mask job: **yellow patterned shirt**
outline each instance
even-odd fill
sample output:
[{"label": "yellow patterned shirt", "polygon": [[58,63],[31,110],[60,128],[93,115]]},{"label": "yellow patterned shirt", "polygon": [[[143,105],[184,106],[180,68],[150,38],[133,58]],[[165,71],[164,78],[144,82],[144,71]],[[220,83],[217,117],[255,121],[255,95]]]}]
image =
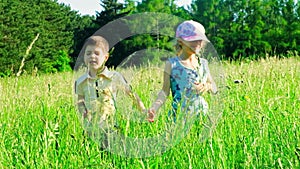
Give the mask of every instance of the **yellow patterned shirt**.
[{"label": "yellow patterned shirt", "polygon": [[75,83],[75,93],[79,96],[84,96],[84,101],[85,107],[88,111],[88,120],[92,123],[94,127],[98,127],[106,129],[110,127],[115,124],[114,119],[115,110],[115,106],[114,99],[115,101],[117,91],[121,90],[124,91],[129,91],[130,87],[127,83],[123,76],[119,73],[114,71],[110,71],[106,66],[105,69],[95,78],[93,78],[87,73],[78,78]]}]

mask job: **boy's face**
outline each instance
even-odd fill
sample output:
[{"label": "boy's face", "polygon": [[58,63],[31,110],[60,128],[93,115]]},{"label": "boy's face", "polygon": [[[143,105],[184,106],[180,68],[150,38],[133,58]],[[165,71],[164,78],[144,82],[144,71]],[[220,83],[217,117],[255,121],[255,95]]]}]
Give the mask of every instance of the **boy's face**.
[{"label": "boy's face", "polygon": [[85,50],[84,57],[84,61],[86,65],[87,65],[90,70],[97,70],[103,68],[105,63],[107,60],[109,55],[108,54],[108,53],[103,51],[103,49],[97,46],[93,45],[88,45]]}]

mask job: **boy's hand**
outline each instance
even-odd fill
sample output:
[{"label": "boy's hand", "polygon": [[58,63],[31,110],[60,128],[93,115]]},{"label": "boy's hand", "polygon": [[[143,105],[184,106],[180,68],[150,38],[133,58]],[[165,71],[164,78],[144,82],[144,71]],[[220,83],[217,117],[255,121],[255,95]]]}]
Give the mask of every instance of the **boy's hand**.
[{"label": "boy's hand", "polygon": [[139,101],[139,107],[140,111],[145,112],[147,111],[143,103],[144,102]]},{"label": "boy's hand", "polygon": [[156,113],[154,109],[152,108],[151,107],[148,111],[148,121],[150,122],[154,122],[155,113]]},{"label": "boy's hand", "polygon": [[83,117],[86,118],[87,118],[88,114],[88,113],[87,109],[85,112],[84,110]]}]

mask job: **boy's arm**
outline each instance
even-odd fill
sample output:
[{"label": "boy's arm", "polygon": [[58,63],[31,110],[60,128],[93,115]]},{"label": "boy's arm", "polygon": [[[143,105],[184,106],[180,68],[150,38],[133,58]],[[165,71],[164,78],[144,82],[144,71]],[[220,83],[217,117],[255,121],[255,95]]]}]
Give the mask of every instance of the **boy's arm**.
[{"label": "boy's arm", "polygon": [[88,113],[88,110],[85,104],[85,99],[83,89],[82,82],[86,79],[86,75],[83,75],[77,79],[74,84],[74,91],[77,96],[77,106],[79,113],[83,115],[84,118],[86,118]]},{"label": "boy's arm", "polygon": [[145,107],[139,96],[135,93],[133,92],[131,87],[127,82],[123,76],[119,73],[118,72],[120,83],[121,81],[121,85],[122,83],[125,89],[125,93],[132,99],[134,103],[138,108],[139,110],[144,112],[145,111]]},{"label": "boy's arm", "polygon": [[131,97],[135,104],[136,106],[137,104],[138,109],[141,111],[145,112],[145,108],[146,109],[143,102],[141,100],[139,96],[135,93],[130,90],[129,89],[126,93]]},{"label": "boy's arm", "polygon": [[88,111],[88,110],[85,104],[84,97],[83,95],[78,95],[78,97],[77,106],[79,111],[83,116],[85,119],[87,117]]}]

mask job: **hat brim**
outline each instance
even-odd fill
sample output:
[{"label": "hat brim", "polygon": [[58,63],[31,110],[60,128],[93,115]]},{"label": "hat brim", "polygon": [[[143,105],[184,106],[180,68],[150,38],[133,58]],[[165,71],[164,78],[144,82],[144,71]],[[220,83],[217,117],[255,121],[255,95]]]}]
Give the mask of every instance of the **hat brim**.
[{"label": "hat brim", "polygon": [[185,37],[179,37],[182,39],[186,41],[192,41],[203,40],[209,42],[210,42],[206,36],[202,34],[202,35],[193,36]]}]

